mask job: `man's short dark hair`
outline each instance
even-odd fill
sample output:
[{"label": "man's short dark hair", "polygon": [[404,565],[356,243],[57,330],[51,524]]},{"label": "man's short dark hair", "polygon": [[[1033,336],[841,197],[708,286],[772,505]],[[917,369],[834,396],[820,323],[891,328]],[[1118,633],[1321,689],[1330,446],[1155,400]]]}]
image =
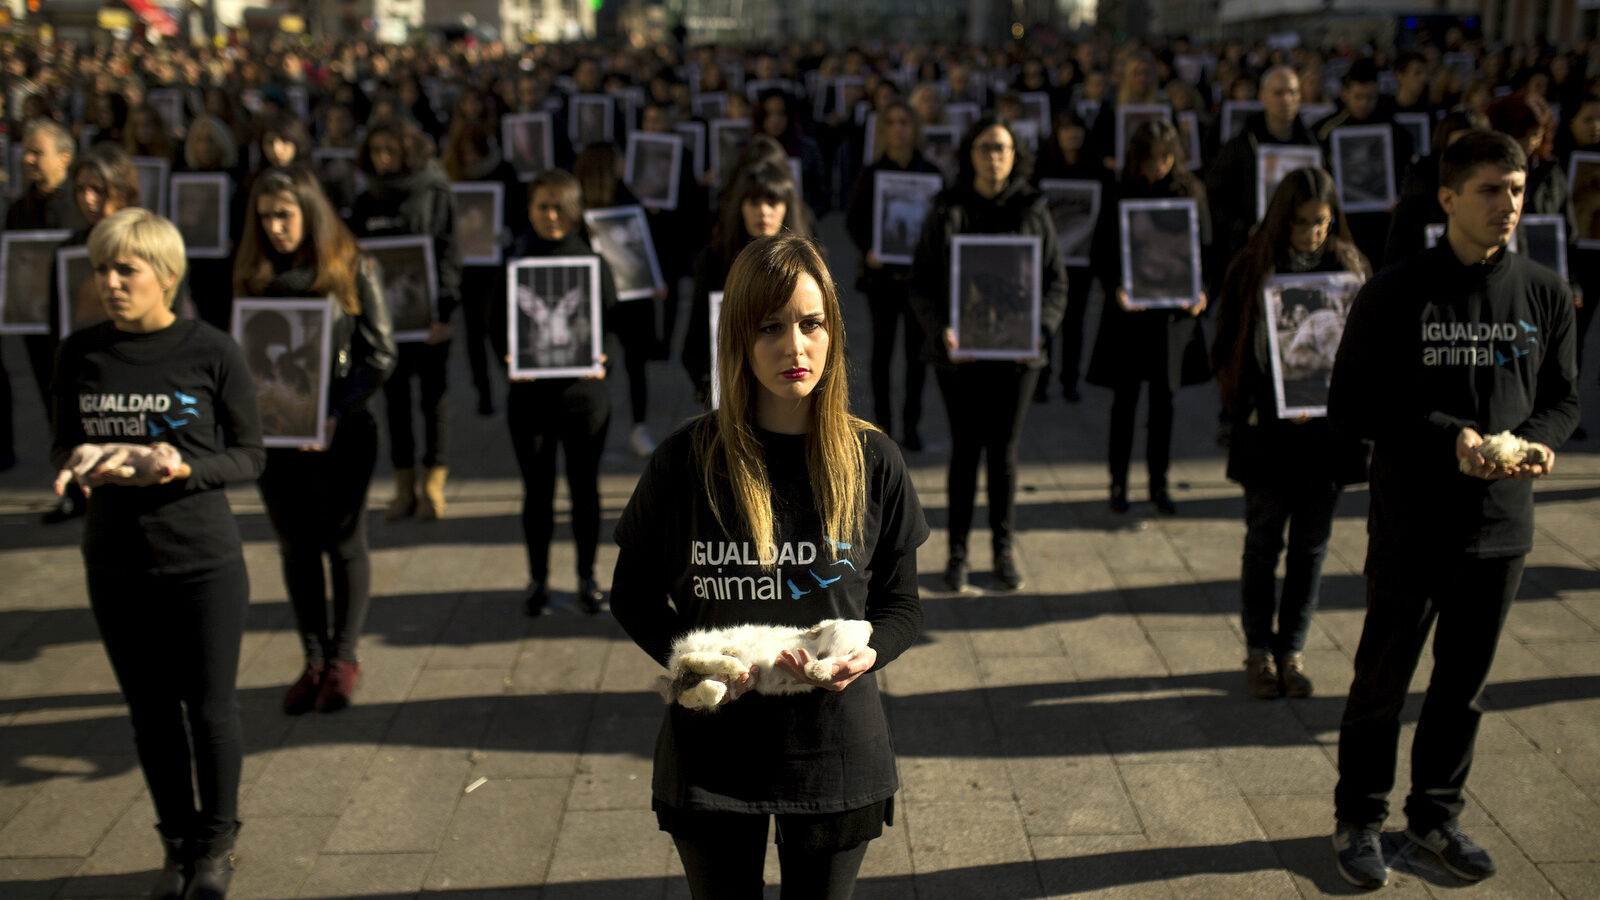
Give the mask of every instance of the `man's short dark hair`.
[{"label": "man's short dark hair", "polygon": [[1527,157],[1521,147],[1506,134],[1485,129],[1475,128],[1467,131],[1446,149],[1441,157],[1439,169],[1439,185],[1460,193],[1467,181],[1480,166],[1491,165],[1503,172],[1526,171]]},{"label": "man's short dark hair", "polygon": [[1365,84],[1378,82],[1378,71],[1377,66],[1373,59],[1369,57],[1357,60],[1352,64],[1342,80],[1346,84]]}]

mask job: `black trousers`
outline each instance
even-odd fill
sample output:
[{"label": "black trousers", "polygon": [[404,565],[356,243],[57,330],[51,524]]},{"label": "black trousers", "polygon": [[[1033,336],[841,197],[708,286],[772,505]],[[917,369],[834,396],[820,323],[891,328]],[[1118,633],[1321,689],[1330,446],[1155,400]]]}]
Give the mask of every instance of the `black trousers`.
[{"label": "black trousers", "polygon": [[[308,663],[357,659],[357,645],[370,604],[371,568],[365,525],[367,493],[377,456],[377,426],[372,416],[364,410],[345,415],[336,428],[328,450],[319,452],[284,449],[269,450],[268,462],[258,484],[270,520],[278,537],[286,587]],[[322,564],[325,555],[332,584],[331,613]]]},{"label": "black trousers", "polygon": [[1355,662],[1355,673],[1340,728],[1339,779],[1335,793],[1335,810],[1338,821],[1380,829],[1388,811],[1387,797],[1394,781],[1401,709],[1430,628],[1437,624],[1434,642],[1435,664],[1418,721],[1412,749],[1412,787],[1404,808],[1410,827],[1422,834],[1459,817],[1482,709],[1479,704],[1505,618],[1519,586],[1525,557],[1479,559],[1459,555],[1434,556],[1376,564],[1370,559],[1367,568],[1367,612]]},{"label": "black trousers", "polygon": [[89,569],[87,573],[88,598],[108,656],[129,708],[136,750],[157,813],[158,827],[166,837],[219,836],[233,829],[237,818],[243,741],[235,688],[249,588],[245,564],[242,559],[212,570],[169,576]]},{"label": "black trousers", "polygon": [[511,383],[507,399],[507,422],[524,487],[522,518],[531,580],[547,581],[549,548],[554,532],[555,481],[558,445],[564,448],[579,578],[592,578],[599,539],[600,515],[598,472],[610,419],[609,391],[604,379],[552,379]]},{"label": "black trousers", "polygon": [[973,521],[979,459],[987,455],[989,522],[996,552],[1010,552],[1015,514],[1017,452],[1024,418],[1040,372],[1014,363],[981,361],[936,368],[937,381],[946,407],[952,442],[951,458],[947,475],[949,552],[950,559],[966,560],[968,535]]},{"label": "black trousers", "polygon": [[922,357],[925,341],[925,330],[909,305],[909,282],[896,282],[885,278],[877,280],[867,298],[871,317],[872,339],[870,364],[875,416],[878,426],[893,434],[893,408],[891,390],[891,375],[897,328],[903,322],[902,342],[905,364],[905,397],[902,412],[902,435],[916,431],[920,422],[927,366]]},{"label": "black trousers", "polygon": [[[30,368],[45,411],[45,421],[48,426],[53,414],[51,407],[50,386],[52,382],[57,341],[49,335],[30,335],[22,335],[22,342],[26,351]],[[0,358],[0,458],[15,456],[14,401],[11,383],[2,358]],[[47,449],[49,444],[49,433],[38,437],[33,443],[38,447]]]},{"label": "black trousers", "polygon": [[503,317],[499,310],[504,309],[506,284],[503,267],[469,266],[463,268],[461,304],[467,354],[474,387],[480,398],[489,397],[492,389],[488,349],[492,344],[488,335],[491,310]]},{"label": "black trousers", "polygon": [[623,364],[627,379],[633,425],[644,423],[647,415],[648,391],[647,363],[656,353],[657,345],[654,300],[649,298],[618,302],[609,314],[608,322],[623,347]]},{"label": "black trousers", "polygon": [[862,809],[835,814],[769,815],[676,810],[656,804],[658,824],[672,835],[685,871],[693,900],[759,900],[763,895],[763,872],[770,818],[776,820],[782,900],[850,900],[869,841],[881,835],[888,801]]},{"label": "black trousers", "polygon": [[[1068,269],[1068,300],[1063,319],[1058,331],[1062,357],[1059,381],[1064,390],[1075,389],[1079,382],[1082,358],[1085,316],[1093,280],[1088,269],[1075,268]],[[1040,377],[1040,383],[1048,383],[1053,369],[1051,363],[1053,348],[1045,347],[1046,364]]]},{"label": "black trousers", "polygon": [[1146,451],[1146,462],[1151,490],[1166,489],[1174,415],[1173,393],[1164,378],[1147,382],[1134,381],[1115,386],[1110,418],[1108,464],[1112,486],[1126,487],[1131,459],[1137,406],[1142,384],[1149,383],[1148,435]]},{"label": "black trousers", "polygon": [[420,406],[423,423],[424,445],[421,462],[424,467],[445,466],[448,436],[447,371],[450,341],[432,345],[417,342],[398,344],[398,365],[384,385],[387,421],[391,445],[391,462],[395,469],[412,468],[418,463],[413,422],[411,378],[416,376],[420,383]]}]

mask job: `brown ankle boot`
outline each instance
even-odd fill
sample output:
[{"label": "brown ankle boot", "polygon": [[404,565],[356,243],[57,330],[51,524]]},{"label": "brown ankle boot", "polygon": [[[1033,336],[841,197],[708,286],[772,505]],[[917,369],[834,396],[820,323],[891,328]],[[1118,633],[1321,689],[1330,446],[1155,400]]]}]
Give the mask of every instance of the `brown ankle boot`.
[{"label": "brown ankle boot", "polygon": [[386,509],[385,520],[391,522],[410,517],[416,509],[418,501],[416,496],[415,469],[407,467],[394,469],[396,495]]},{"label": "brown ankle boot", "polygon": [[426,467],[420,502],[416,513],[419,520],[427,521],[439,518],[442,514],[446,505],[443,491],[448,471],[446,467]]}]

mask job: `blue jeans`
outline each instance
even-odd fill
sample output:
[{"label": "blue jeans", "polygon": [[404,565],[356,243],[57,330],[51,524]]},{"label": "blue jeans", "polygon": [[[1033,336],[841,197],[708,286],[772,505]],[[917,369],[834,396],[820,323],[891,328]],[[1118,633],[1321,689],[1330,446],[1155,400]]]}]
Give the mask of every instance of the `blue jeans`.
[{"label": "blue jeans", "polygon": [[[1328,546],[1334,513],[1341,487],[1330,481],[1267,489],[1245,488],[1247,534],[1242,557],[1241,588],[1243,630],[1249,652],[1282,656],[1299,652],[1304,649],[1311,616],[1318,603],[1322,567]],[[1284,534],[1288,530],[1286,570],[1280,599],[1275,587],[1275,570],[1285,547]]]}]

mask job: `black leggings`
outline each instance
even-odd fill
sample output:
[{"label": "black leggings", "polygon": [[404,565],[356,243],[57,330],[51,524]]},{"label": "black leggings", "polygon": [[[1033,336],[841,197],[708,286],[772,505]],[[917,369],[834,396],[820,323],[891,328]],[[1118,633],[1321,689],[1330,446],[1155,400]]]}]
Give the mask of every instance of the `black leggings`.
[{"label": "black leggings", "polygon": [[655,303],[650,297],[617,303],[609,315],[610,326],[617,335],[623,350],[623,363],[627,379],[633,425],[643,423],[647,416],[648,392],[647,363],[655,354],[657,343],[655,331]]},{"label": "black leggings", "polygon": [[[373,417],[364,410],[345,415],[336,428],[328,450],[320,452],[280,449],[269,450],[267,466],[257,484],[280,544],[285,582],[308,663],[356,659],[357,644],[370,603],[371,571],[365,524],[367,491],[377,458],[377,428]],[[332,626],[323,568],[323,556],[328,556],[332,587]]]},{"label": "black leggings", "polygon": [[979,458],[987,455],[989,518],[994,548],[1003,553],[1011,550],[1015,508],[1017,453],[1023,422],[1040,371],[1011,363],[980,361],[937,369],[937,379],[946,407],[953,446],[947,479],[950,559],[966,560],[967,540],[973,520]]},{"label": "black leggings", "polygon": [[759,900],[763,895],[763,871],[770,817],[776,819],[782,900],[850,900],[869,841],[881,834],[892,800],[864,808],[833,814],[751,814],[678,810],[655,803],[658,824],[671,834],[681,857],[693,900]]},{"label": "black leggings", "polygon": [[531,579],[540,582],[547,580],[549,547],[554,531],[554,507],[557,446],[564,445],[578,578],[592,578],[599,538],[600,518],[598,472],[611,414],[608,388],[604,379],[550,379],[512,383],[507,394],[507,422],[524,487],[522,518]]},{"label": "black leggings", "polygon": [[491,344],[489,333],[490,309],[498,310],[504,306],[506,285],[503,267],[468,266],[463,269],[461,304],[467,354],[474,387],[480,397],[488,397],[493,389],[489,371],[489,348]]},{"label": "black leggings", "polygon": [[424,467],[445,466],[449,412],[446,402],[448,360],[450,340],[438,344],[402,343],[398,345],[398,365],[384,385],[387,421],[391,445],[391,462],[395,469],[408,469],[416,466],[417,458],[412,411],[411,377],[416,375],[420,382],[420,405],[423,422],[424,444],[421,462]]},{"label": "black leggings", "polygon": [[893,409],[891,395],[892,363],[896,340],[897,323],[904,321],[902,344],[905,358],[905,397],[903,411],[903,434],[916,431],[920,422],[927,365],[922,356],[925,340],[925,332],[918,318],[909,308],[909,286],[883,278],[867,296],[872,325],[871,376],[874,400],[874,414],[878,425],[887,432],[892,432]]},{"label": "black leggings", "polygon": [[[1161,380],[1150,381],[1146,463],[1151,490],[1166,489],[1174,415],[1173,393],[1162,376]],[[1133,381],[1115,386],[1111,410],[1108,457],[1111,482],[1113,486],[1126,488],[1132,452],[1137,405],[1143,382]]]},{"label": "black leggings", "polygon": [[136,750],[155,806],[160,830],[167,837],[221,836],[235,827],[243,741],[235,691],[242,632],[249,594],[247,570],[242,559],[215,569],[180,575],[158,575],[89,569],[87,575],[88,598],[109,658],[129,708]]},{"label": "black leggings", "polygon": [[[1060,340],[1062,360],[1059,381],[1064,389],[1076,389],[1079,381],[1082,357],[1084,325],[1089,295],[1093,280],[1088,269],[1074,268],[1069,269],[1067,308],[1058,331]],[[1051,360],[1053,348],[1046,346],[1044,354],[1046,362],[1040,378],[1041,382],[1048,382],[1052,371]]]}]

